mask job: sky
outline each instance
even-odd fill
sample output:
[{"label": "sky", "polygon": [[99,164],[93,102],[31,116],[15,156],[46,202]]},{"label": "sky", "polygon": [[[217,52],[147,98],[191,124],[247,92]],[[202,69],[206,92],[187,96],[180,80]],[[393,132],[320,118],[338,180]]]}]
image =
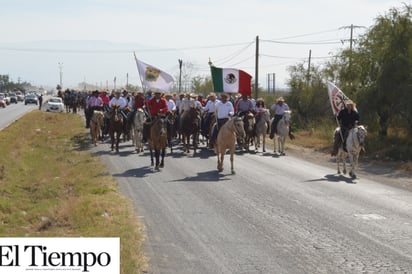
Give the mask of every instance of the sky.
[{"label": "sky", "polygon": [[183,61],[184,75],[210,77],[209,58],[216,67],[243,69],[255,78],[256,39],[259,41],[258,76],[259,86],[273,88],[273,74],[276,90],[287,87],[289,76],[288,67],[301,63],[308,64],[310,51],[311,65],[322,65],[339,51],[350,46],[350,26],[354,25],[353,40],[363,34],[373,25],[377,16],[383,16],[392,8],[401,8],[404,3],[411,4],[411,0],[398,1],[384,0],[282,0],[209,0],[149,0],[0,0],[0,75],[9,75],[14,82],[24,81],[36,86],[55,87],[62,81],[63,88],[76,87],[84,81],[102,88],[113,89],[115,76],[117,88],[128,84],[141,85],[133,53],[142,61],[174,76],[177,82],[179,74],[179,58]]}]

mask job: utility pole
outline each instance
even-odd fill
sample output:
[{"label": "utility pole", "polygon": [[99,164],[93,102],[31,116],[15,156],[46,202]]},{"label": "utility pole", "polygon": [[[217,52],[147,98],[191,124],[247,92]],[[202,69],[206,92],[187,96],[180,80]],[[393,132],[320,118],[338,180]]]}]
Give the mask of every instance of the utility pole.
[{"label": "utility pole", "polygon": [[340,41],[343,43],[347,41],[351,42],[350,43],[350,50],[352,53],[353,43],[356,42],[356,39],[353,38],[353,29],[356,28],[366,28],[363,26],[357,26],[352,24],[349,26],[344,26],[339,29],[349,29],[350,27],[350,39],[345,39]]},{"label": "utility pole", "polygon": [[275,93],[275,73],[268,73],[267,75],[268,81],[268,85],[267,87],[268,93],[272,93],[272,91],[274,95]]},{"label": "utility pole", "polygon": [[307,74],[306,79],[307,77],[307,86],[309,83],[310,78],[310,74],[311,58],[311,48],[309,51],[308,65]]},{"label": "utility pole", "polygon": [[128,72],[126,75],[126,90],[128,87]]},{"label": "utility pole", "polygon": [[63,70],[62,72],[63,67],[63,63],[61,62],[59,62],[58,65],[60,73],[60,87],[62,91],[63,88],[62,84]]},{"label": "utility pole", "polygon": [[259,98],[258,97],[258,76],[259,58],[259,36],[256,36],[256,46],[255,63],[255,99]]},{"label": "utility pole", "polygon": [[178,85],[179,94],[181,94],[181,84],[182,68],[182,61],[183,63],[182,59],[178,59],[179,65],[179,87]]}]

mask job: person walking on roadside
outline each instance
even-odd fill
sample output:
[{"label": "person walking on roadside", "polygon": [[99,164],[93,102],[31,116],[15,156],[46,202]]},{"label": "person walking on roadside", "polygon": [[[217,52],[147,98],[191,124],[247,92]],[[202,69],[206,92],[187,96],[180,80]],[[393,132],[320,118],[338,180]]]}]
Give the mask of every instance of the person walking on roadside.
[{"label": "person walking on roadside", "polygon": [[43,96],[41,93],[38,99],[39,105],[39,109],[40,111],[42,106],[43,100]]}]

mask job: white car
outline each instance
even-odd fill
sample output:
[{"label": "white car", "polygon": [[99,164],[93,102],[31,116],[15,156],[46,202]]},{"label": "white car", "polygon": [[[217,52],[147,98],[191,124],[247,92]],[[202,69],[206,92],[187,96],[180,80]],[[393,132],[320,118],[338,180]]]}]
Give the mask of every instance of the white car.
[{"label": "white car", "polygon": [[47,102],[46,107],[46,111],[49,112],[63,112],[64,110],[64,105],[62,99],[59,97],[51,97]]}]

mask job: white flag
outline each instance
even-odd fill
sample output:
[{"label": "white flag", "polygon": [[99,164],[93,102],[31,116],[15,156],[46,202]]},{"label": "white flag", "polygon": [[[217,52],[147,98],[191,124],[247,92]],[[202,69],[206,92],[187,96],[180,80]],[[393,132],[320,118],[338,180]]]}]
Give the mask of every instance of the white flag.
[{"label": "white flag", "polygon": [[138,60],[135,55],[135,58],[140,77],[143,86],[160,90],[168,93],[173,86],[174,80],[172,76],[153,66]]},{"label": "white flag", "polygon": [[350,100],[341,90],[332,83],[328,81],[328,89],[329,99],[331,104],[332,110],[334,115],[338,114],[345,106],[345,101]]}]

